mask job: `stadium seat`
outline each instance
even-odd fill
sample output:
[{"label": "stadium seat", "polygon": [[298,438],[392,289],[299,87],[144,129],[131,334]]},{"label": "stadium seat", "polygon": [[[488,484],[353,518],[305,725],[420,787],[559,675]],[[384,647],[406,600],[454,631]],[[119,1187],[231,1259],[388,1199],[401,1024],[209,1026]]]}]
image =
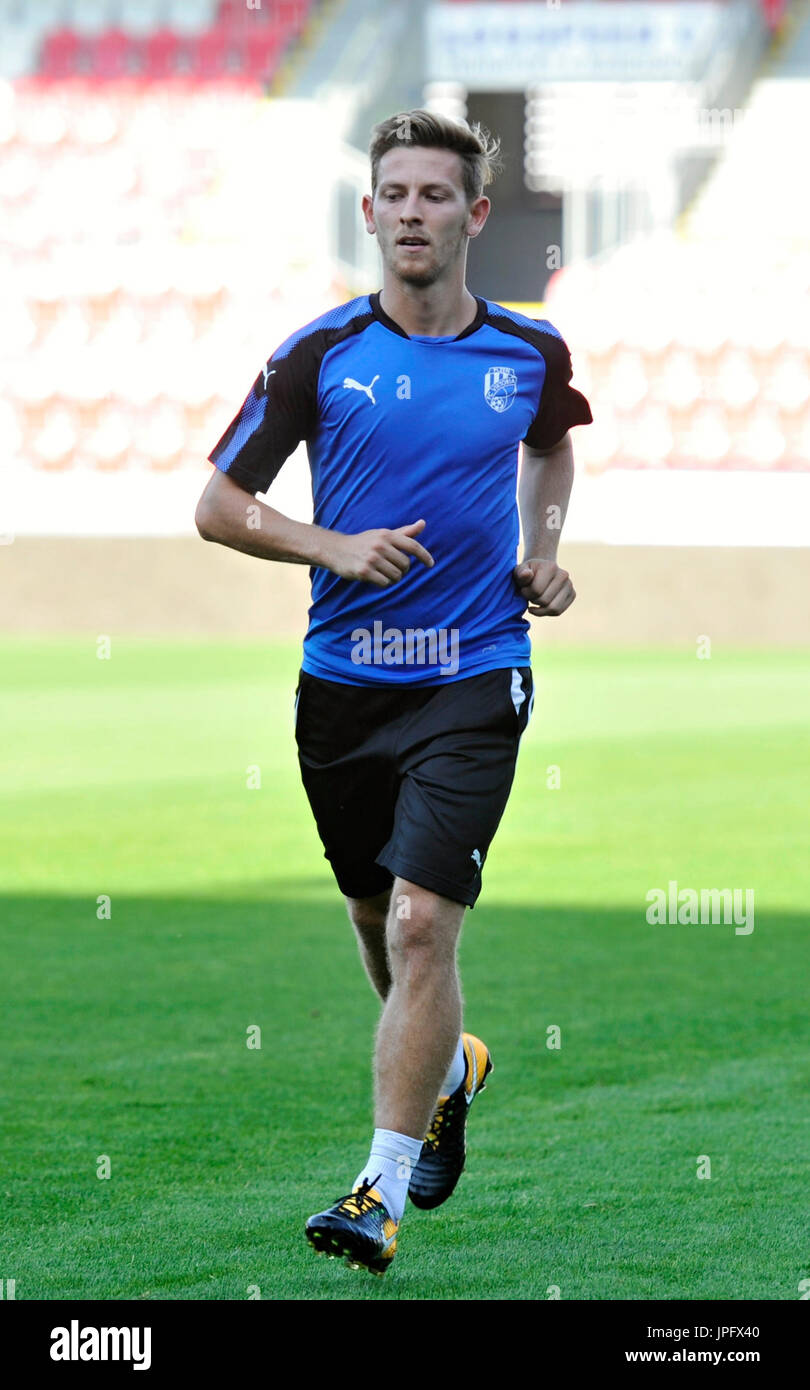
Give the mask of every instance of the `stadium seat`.
[{"label": "stadium seat", "polygon": [[666,467],[674,442],[673,436],[666,410],[652,406],[631,414],[624,422],[622,432],[622,449],[624,461],[627,466],[657,468]]},{"label": "stadium seat", "polygon": [[248,9],[242,0],[233,0],[233,3],[221,5],[218,13],[217,24],[251,37],[261,31],[272,32],[285,37],[300,33],[306,22],[311,6],[308,2],[298,3],[294,0],[262,0],[262,9]]},{"label": "stadium seat", "polygon": [[29,149],[24,146],[6,157],[0,166],[0,195],[8,201],[4,207],[4,217],[13,210],[9,204],[26,198],[35,191],[38,178],[38,162]]},{"label": "stadium seat", "polygon": [[311,0],[261,0],[261,8],[250,9],[245,0],[222,0],[218,8],[217,23],[233,25],[241,25],[281,27],[300,27],[305,20],[311,7]]},{"label": "stadium seat", "polygon": [[759,390],[759,380],[753,370],[748,354],[739,349],[733,349],[721,354],[713,380],[714,390],[720,399],[731,407],[740,408],[748,405],[755,400]]},{"label": "stadium seat", "polygon": [[296,33],[300,31],[306,21],[309,5],[303,3],[299,0],[276,0],[275,11],[276,22],[281,26]]},{"label": "stadium seat", "polygon": [[619,409],[633,409],[647,396],[648,385],[640,354],[625,349],[614,354],[610,375],[610,388],[614,402]]},{"label": "stadium seat", "polygon": [[25,431],[25,451],[37,467],[48,470],[65,470],[73,464],[80,436],[80,429],[76,412],[62,403],[49,401],[43,411],[29,412],[28,427]]},{"label": "stadium seat", "polygon": [[132,412],[121,401],[108,399],[99,412],[94,427],[87,436],[86,446],[90,461],[98,469],[104,471],[116,471],[126,466],[133,443],[134,433],[132,422]]},{"label": "stadium seat", "polygon": [[660,399],[669,405],[670,409],[679,409],[688,408],[701,397],[702,385],[695,363],[693,354],[677,345],[665,355],[660,374],[651,384],[651,393],[654,399]]},{"label": "stadium seat", "polygon": [[810,471],[810,414],[804,411],[801,415],[792,417],[787,421],[783,418],[780,423],[786,440],[785,454],[780,462],[783,468],[798,471]]},{"label": "stadium seat", "polygon": [[232,71],[231,60],[235,53],[235,67],[240,65],[238,51],[232,41],[229,31],[218,27],[214,27],[197,36],[190,45],[192,72],[195,78],[203,79],[220,77]]},{"label": "stadium seat", "polygon": [[88,41],[92,75],[101,79],[113,79],[132,75],[142,69],[141,46],[121,29],[108,29],[93,41]]},{"label": "stadium seat", "polygon": [[52,152],[59,152],[66,149],[69,138],[69,127],[64,103],[56,96],[52,97],[43,93],[42,100],[32,104],[23,111],[18,108],[17,117],[17,127],[22,144],[43,155],[46,159],[50,158]]},{"label": "stadium seat", "polygon": [[250,41],[246,43],[243,52],[243,70],[246,77],[258,81],[268,80],[272,75],[284,50],[286,43],[284,36],[276,31],[267,30],[251,36]]},{"label": "stadium seat", "polygon": [[732,438],[730,451],[734,466],[739,468],[768,469],[780,466],[786,458],[787,440],[780,427],[778,411],[759,405],[745,415],[742,425],[735,432]]},{"label": "stadium seat", "polygon": [[731,444],[731,435],[725,413],[722,407],[715,402],[705,402],[693,413],[687,438],[689,460],[692,466],[713,469],[720,467],[727,463]]},{"label": "stadium seat", "polygon": [[40,54],[38,69],[40,75],[46,78],[56,80],[67,78],[75,75],[78,70],[78,60],[82,45],[82,41],[72,29],[60,29],[45,36]]},{"label": "stadium seat", "polygon": [[792,415],[799,411],[805,411],[810,401],[810,376],[802,354],[795,352],[784,352],[774,356],[765,373],[760,395],[763,402],[778,407],[784,415]]},{"label": "stadium seat", "polygon": [[578,451],[582,449],[582,458],[589,471],[600,473],[615,465],[618,455],[620,441],[619,424],[616,413],[608,402],[595,414],[594,425],[582,431],[583,439],[578,444]]},{"label": "stadium seat", "polygon": [[13,401],[0,398],[0,430],[4,443],[4,452],[7,458],[12,458],[21,453],[24,445],[24,422],[20,408]]},{"label": "stadium seat", "polygon": [[269,6],[262,5],[260,10],[248,10],[246,0],[222,0],[217,8],[216,21],[217,25],[226,26],[231,26],[241,25],[249,16],[250,22],[266,23],[270,14]]},{"label": "stadium seat", "polygon": [[[170,78],[178,71],[178,57],[185,43],[175,32],[166,28],[160,28],[148,36],[144,42],[144,75],[151,79],[158,80]],[[187,65],[190,67],[190,58]]]},{"label": "stadium seat", "polygon": [[148,405],[135,425],[135,447],[148,461],[149,467],[157,471],[165,471],[179,466],[185,447],[184,425],[185,419],[183,409],[163,395]]}]

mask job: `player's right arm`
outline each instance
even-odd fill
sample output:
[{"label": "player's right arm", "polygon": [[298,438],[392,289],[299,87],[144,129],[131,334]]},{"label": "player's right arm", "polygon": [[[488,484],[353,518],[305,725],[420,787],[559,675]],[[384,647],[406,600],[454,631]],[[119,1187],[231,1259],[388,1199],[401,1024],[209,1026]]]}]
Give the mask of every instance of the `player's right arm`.
[{"label": "player's right arm", "polygon": [[216,467],[198,503],[195,520],[200,536],[260,558],[325,567],[342,577],[385,587],[398,581],[409,569],[412,557],[431,567],[434,560],[415,537],[425,525],[424,519],[393,529],[382,528],[351,535],[295,521],[255,498],[257,493],[265,494],[284,463],[302,441],[311,439],[318,426],[318,380],[323,353],[328,345],[328,336],[315,322],[310,330],[295,334],[280,346],[258,374],[242,406],[208,457]]},{"label": "player's right arm", "polygon": [[347,534],[293,520],[261,501],[216,467],[196,507],[195,524],[203,539],[216,542],[259,558],[325,567],[344,578],[369,582],[379,587],[386,587],[396,582],[408,571],[412,556],[431,568],[434,562],[429,553],[415,538],[425,525],[424,519],[392,530],[383,528],[355,534]]}]

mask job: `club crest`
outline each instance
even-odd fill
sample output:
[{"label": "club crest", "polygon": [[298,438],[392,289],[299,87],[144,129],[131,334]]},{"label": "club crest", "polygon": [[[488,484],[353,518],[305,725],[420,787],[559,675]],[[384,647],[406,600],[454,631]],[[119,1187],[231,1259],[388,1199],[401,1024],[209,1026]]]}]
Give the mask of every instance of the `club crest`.
[{"label": "club crest", "polygon": [[511,367],[490,367],[485,374],[484,391],[486,402],[495,412],[502,413],[510,407],[514,400],[517,389],[517,378],[516,373]]}]

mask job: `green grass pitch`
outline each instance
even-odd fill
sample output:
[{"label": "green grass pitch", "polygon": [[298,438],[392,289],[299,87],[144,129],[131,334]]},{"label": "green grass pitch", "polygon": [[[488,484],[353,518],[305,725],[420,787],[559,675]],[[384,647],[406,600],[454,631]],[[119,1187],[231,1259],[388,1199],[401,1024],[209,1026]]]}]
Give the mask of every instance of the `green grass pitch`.
[{"label": "green grass pitch", "polygon": [[[300,644],[119,641],[99,660],[94,639],[0,641],[5,752],[2,792],[2,1073],[0,1277],[16,1280],[16,1299],[374,1300],[561,1299],[796,1299],[810,1269],[807,1239],[810,1058],[808,1051],[806,775],[810,658],[801,652],[587,651],[542,648],[543,623],[534,623],[535,712],[521,749],[513,793],[485,867],[483,895],[463,928],[461,958],[468,1027],[488,1041],[496,1071],[470,1115],[468,1167],[452,1200],[433,1214],[407,1209],[394,1265],[383,1281],[315,1257],[302,1237],[306,1216],[342,1196],[365,1158],[372,1125],[370,1051],[377,1011],[299,779],[291,722]],[[682,887],[755,889],[755,930],[737,935],[733,924],[649,925],[646,893],[673,880]],[[252,1026],[261,1028],[261,1048],[246,1046]],[[111,916],[98,916],[101,895],[109,895]],[[562,1046],[546,1046],[556,1025]]]}]

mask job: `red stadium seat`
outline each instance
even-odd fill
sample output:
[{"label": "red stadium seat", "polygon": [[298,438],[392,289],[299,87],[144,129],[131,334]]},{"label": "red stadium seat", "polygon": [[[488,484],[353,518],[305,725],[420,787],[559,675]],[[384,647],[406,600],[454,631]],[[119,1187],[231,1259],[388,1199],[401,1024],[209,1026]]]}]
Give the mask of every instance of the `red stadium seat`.
[{"label": "red stadium seat", "polygon": [[39,75],[52,79],[60,79],[72,76],[77,72],[78,57],[82,46],[82,41],[74,31],[66,28],[51,32],[46,36],[40,53],[39,66]]},{"label": "red stadium seat", "polygon": [[164,28],[155,31],[146,39],[144,49],[144,75],[157,80],[169,78],[177,71],[179,53],[181,46],[181,41],[173,31]]},{"label": "red stadium seat", "polygon": [[249,42],[244,45],[243,69],[246,76],[257,81],[267,80],[275,71],[282,53],[286,45],[284,36],[274,31],[264,31],[263,33],[252,35]]},{"label": "red stadium seat", "polygon": [[304,18],[302,7],[294,0],[277,0],[275,7],[275,18],[278,25],[286,29],[297,29],[303,24]]},{"label": "red stadium seat", "polygon": [[[247,7],[243,0],[221,0],[217,13],[216,20],[217,26],[231,25],[242,21]],[[258,11],[251,11],[251,17],[254,13],[258,18],[263,18],[265,14],[264,7]]]},{"label": "red stadium seat", "polygon": [[218,26],[206,31],[193,40],[190,46],[192,58],[192,70],[195,77],[200,79],[215,78],[226,74],[241,65],[238,53],[234,56],[234,44],[229,29]]},{"label": "red stadium seat", "polygon": [[249,9],[244,0],[225,0],[218,10],[217,25],[237,29],[240,33],[253,32],[260,28],[286,32],[301,32],[311,9],[311,0],[262,0],[261,9]]},{"label": "red stadium seat", "polygon": [[140,44],[120,29],[107,29],[94,40],[88,41],[93,76],[104,79],[112,79],[129,76],[140,71],[142,65]]}]

